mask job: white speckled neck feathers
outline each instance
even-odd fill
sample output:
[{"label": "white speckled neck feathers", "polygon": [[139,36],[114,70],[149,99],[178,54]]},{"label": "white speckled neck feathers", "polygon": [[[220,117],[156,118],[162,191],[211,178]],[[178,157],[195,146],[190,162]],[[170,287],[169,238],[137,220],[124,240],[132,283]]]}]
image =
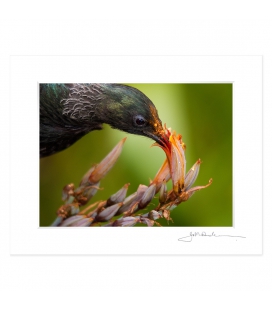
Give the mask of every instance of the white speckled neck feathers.
[{"label": "white speckled neck feathers", "polygon": [[93,116],[98,102],[104,99],[103,90],[99,84],[73,84],[73,87],[70,88],[69,97],[61,100],[61,104],[63,105],[63,110],[62,114],[71,118],[75,120],[90,120]]}]

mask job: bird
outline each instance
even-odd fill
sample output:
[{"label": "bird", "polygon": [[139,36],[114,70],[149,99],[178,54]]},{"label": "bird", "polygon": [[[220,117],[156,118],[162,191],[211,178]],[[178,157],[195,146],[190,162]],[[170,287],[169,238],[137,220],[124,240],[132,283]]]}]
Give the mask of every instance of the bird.
[{"label": "bird", "polygon": [[39,90],[40,116],[40,158],[52,155],[66,149],[88,133],[94,130],[101,130],[103,124],[107,124],[116,129],[129,133],[144,136],[152,139],[160,145],[165,144],[165,134],[156,107],[148,97],[138,89],[124,84],[96,83],[39,83]]}]

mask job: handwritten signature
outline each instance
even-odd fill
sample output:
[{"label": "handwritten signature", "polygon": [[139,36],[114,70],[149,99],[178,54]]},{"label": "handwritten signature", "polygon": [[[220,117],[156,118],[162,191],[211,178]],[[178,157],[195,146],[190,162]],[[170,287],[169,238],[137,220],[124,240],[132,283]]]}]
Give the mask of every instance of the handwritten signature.
[{"label": "handwritten signature", "polygon": [[240,238],[247,238],[243,236],[221,235],[217,235],[213,232],[210,234],[205,233],[207,232],[190,232],[190,235],[188,236],[181,237],[177,240],[179,241],[186,242],[192,242],[193,238],[198,237],[223,237]]}]

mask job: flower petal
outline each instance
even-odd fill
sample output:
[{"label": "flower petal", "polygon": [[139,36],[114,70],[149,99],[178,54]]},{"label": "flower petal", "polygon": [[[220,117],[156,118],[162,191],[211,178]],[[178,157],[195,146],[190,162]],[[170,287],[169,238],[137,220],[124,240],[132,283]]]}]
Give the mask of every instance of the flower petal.
[{"label": "flower petal", "polygon": [[96,216],[95,221],[107,221],[111,219],[117,212],[118,210],[122,205],[122,203],[118,203],[116,204],[111,206],[107,208],[106,208],[102,211]]},{"label": "flower petal", "polygon": [[87,227],[91,225],[93,221],[93,219],[91,218],[86,218],[88,217],[84,218],[76,222],[75,222],[71,225],[69,226],[78,227]]},{"label": "flower petal", "polygon": [[185,177],[185,181],[184,190],[187,191],[194,183],[198,175],[200,168],[201,161],[199,158],[197,161],[188,172]]},{"label": "flower petal", "polygon": [[140,222],[147,225],[148,227],[152,227],[154,224],[154,220],[152,220],[148,218],[140,218]]},{"label": "flower petal", "polygon": [[188,198],[190,198],[195,192],[208,187],[211,185],[213,180],[211,179],[210,179],[208,184],[204,186],[197,186],[190,189],[186,192],[189,196]]},{"label": "flower petal", "polygon": [[142,198],[139,203],[139,209],[142,209],[146,207],[151,201],[153,199],[156,192],[156,186],[155,184],[151,184],[147,189],[144,194]]},{"label": "flower petal", "polygon": [[134,226],[138,221],[139,223],[139,217],[135,217],[129,216],[127,217],[122,218],[115,220],[112,224],[112,226],[129,227]]},{"label": "flower petal", "polygon": [[[127,138],[123,138],[113,149],[99,164],[95,166],[93,171],[89,174],[88,179],[88,181],[92,184],[94,184],[100,181],[109,171],[113,166],[121,153],[123,145],[126,139]],[[84,176],[83,180],[86,180],[87,176]]]},{"label": "flower petal", "polygon": [[148,218],[152,220],[156,220],[163,217],[162,216],[162,215],[158,212],[154,210],[151,210],[148,214]]},{"label": "flower petal", "polygon": [[134,193],[126,198],[123,203],[123,204],[119,210],[118,209],[117,215],[120,214],[121,214],[127,211],[133,206],[139,202],[142,198],[144,194],[148,187],[144,185],[140,184],[138,188],[136,193]]},{"label": "flower petal", "polygon": [[76,222],[78,222],[78,221],[83,219],[87,217],[83,215],[74,215],[76,216],[72,216],[64,220],[59,226],[64,227],[70,226]]},{"label": "flower petal", "polygon": [[125,199],[129,185],[131,185],[128,183],[126,184],[117,192],[110,197],[107,201],[107,205],[109,206],[113,204],[120,203],[118,202],[123,202],[124,198]]},{"label": "flower petal", "polygon": [[179,151],[175,145],[173,143],[171,151],[171,160],[170,164],[171,168],[171,175],[173,184],[173,188],[176,193],[180,193],[184,186],[185,173],[184,168],[184,159],[181,155]]},{"label": "flower petal", "polygon": [[163,181],[168,182],[168,181],[171,177],[170,170],[167,158],[166,158],[161,167],[157,173],[153,181],[151,182],[154,184],[156,184],[156,192],[158,192],[163,183]]},{"label": "flower petal", "polygon": [[167,196],[167,188],[166,181],[163,181],[162,185],[159,192],[159,201],[161,204],[166,202]]}]

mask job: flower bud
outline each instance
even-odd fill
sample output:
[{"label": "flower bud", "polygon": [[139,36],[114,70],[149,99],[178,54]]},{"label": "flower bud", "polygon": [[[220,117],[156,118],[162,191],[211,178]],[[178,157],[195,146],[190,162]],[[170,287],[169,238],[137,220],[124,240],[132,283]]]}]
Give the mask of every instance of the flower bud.
[{"label": "flower bud", "polygon": [[81,185],[81,186],[75,190],[75,194],[77,197],[77,199],[80,203],[82,205],[86,204],[97,192],[99,188],[100,182],[98,182],[98,183],[86,186],[88,185]]},{"label": "flower bud", "polygon": [[125,217],[118,219],[113,222],[112,226],[117,227],[115,226],[126,227],[130,227],[135,225],[139,220],[139,218],[137,217],[128,216],[126,217]]},{"label": "flower bud", "polygon": [[118,192],[114,194],[107,200],[107,204],[108,206],[121,202],[123,202],[125,198],[127,193],[128,187],[130,184],[128,183],[124,185]]},{"label": "flower bud", "polygon": [[134,193],[129,196],[124,200],[123,204],[119,210],[118,209],[117,215],[124,213],[126,211],[136,202],[137,192]]},{"label": "flower bud", "polygon": [[86,217],[84,218],[79,220],[71,224],[70,226],[77,227],[86,227],[90,226],[93,221],[93,219],[91,218]]},{"label": "flower bud", "polygon": [[92,183],[89,182],[89,178],[92,173],[95,169],[96,165],[94,166],[92,166],[87,172],[82,179],[80,183],[80,187],[83,187],[88,186]]},{"label": "flower bud", "polygon": [[122,147],[126,139],[127,138],[123,138],[113,149],[99,164],[95,166],[93,171],[89,174],[88,181],[92,184],[94,184],[100,181],[109,171],[113,166],[117,160],[122,151]]},{"label": "flower bud", "polygon": [[67,185],[63,188],[62,195],[62,200],[64,201],[68,200],[68,198],[74,194],[74,183],[73,185],[72,183]]},{"label": "flower bud", "polygon": [[184,189],[185,191],[191,187],[194,183],[198,175],[200,168],[201,160],[199,159],[192,167],[188,172],[185,177],[185,182]]},{"label": "flower bud", "polygon": [[64,227],[70,226],[76,222],[79,222],[77,221],[84,219],[82,218],[86,218],[86,216],[82,215],[74,215],[76,216],[72,216],[64,220],[59,226]]},{"label": "flower bud", "polygon": [[141,223],[145,224],[149,227],[152,227],[154,224],[154,220],[148,219],[150,218],[144,218],[146,217],[142,218],[141,216],[140,221]]},{"label": "flower bud", "polygon": [[167,221],[172,220],[170,216],[170,211],[165,209],[165,210],[162,211],[162,215]]},{"label": "flower bud", "polygon": [[129,216],[130,216],[134,213],[138,211],[139,207],[139,203],[137,202],[135,202],[135,203],[131,205],[127,211],[123,212],[124,215]]},{"label": "flower bud", "polygon": [[139,209],[142,209],[146,207],[151,201],[154,197],[156,190],[156,186],[155,184],[151,184],[147,189],[144,194],[139,203]]},{"label": "flower bud", "polygon": [[157,193],[160,189],[161,185],[162,185],[163,181],[168,182],[168,181],[171,177],[168,161],[166,158],[163,164],[157,173],[152,183],[156,184],[156,191]]},{"label": "flower bud", "polygon": [[140,184],[138,188],[136,193],[134,193],[126,198],[123,203],[122,207],[118,210],[117,215],[121,214],[129,210],[136,204],[140,201],[143,196],[145,192],[148,187],[144,185]]},{"label": "flower bud", "polygon": [[131,204],[132,202],[136,200],[137,194],[137,192],[134,193],[124,199],[123,204],[123,206]]},{"label": "flower bud", "polygon": [[117,212],[118,210],[122,205],[122,203],[118,203],[116,204],[111,206],[103,210],[96,216],[95,220],[96,222],[101,221],[107,221],[111,219]]},{"label": "flower bud", "polygon": [[154,210],[151,210],[148,214],[148,218],[152,220],[156,220],[162,217],[160,213]]},{"label": "flower bud", "polygon": [[159,194],[159,202],[162,204],[166,202],[167,196],[167,186],[165,181],[163,181],[163,182],[160,189]]},{"label": "flower bud", "polygon": [[75,204],[69,204],[63,205],[58,209],[57,214],[59,216],[63,218],[63,219],[67,219],[66,218],[76,214],[79,212],[79,208],[77,203],[73,203]]}]

